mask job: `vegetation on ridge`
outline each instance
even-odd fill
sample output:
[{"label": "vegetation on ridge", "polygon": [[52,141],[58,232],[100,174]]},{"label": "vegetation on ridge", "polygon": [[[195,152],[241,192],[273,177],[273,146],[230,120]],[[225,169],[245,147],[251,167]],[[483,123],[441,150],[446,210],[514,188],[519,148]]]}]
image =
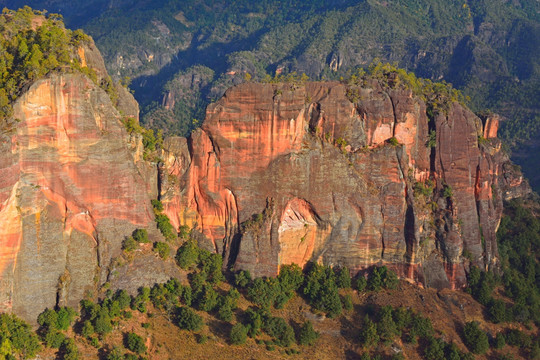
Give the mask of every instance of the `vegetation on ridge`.
[{"label": "vegetation on ridge", "polygon": [[72,31],[65,28],[61,15],[38,11],[26,6],[16,11],[4,9],[0,17],[0,120],[11,117],[13,112],[12,104],[29,84],[54,71],[77,71],[86,75],[93,81],[106,90],[114,104],[116,102],[117,94],[110,77],[99,80],[94,70],[81,64],[82,60],[79,56],[78,49],[82,46],[91,42],[91,38],[81,30]]}]

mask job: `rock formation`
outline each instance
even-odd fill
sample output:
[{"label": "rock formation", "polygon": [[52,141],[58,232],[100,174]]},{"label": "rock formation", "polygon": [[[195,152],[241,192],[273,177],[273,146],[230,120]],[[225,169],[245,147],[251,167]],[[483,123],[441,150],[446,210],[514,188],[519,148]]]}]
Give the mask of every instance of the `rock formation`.
[{"label": "rock formation", "polygon": [[5,125],[2,131],[0,166],[0,275],[1,282],[0,311],[11,310],[26,319],[34,321],[42,310],[55,304],[76,306],[87,290],[91,293],[106,280],[108,266],[112,257],[119,254],[123,238],[136,228],[150,226],[154,219],[146,184],[137,169],[132,153],[128,147],[128,136],[120,120],[120,115],[105,92],[82,74],[56,74],[36,82],[14,103],[14,117],[20,121],[11,126]]},{"label": "rock formation", "polygon": [[[31,84],[14,104],[14,120],[2,122],[0,141],[0,311],[12,311],[33,323],[43,308],[58,305],[76,306],[84,294],[94,294],[107,280],[115,287],[148,285],[178,274],[172,262],[160,263],[153,255],[142,257],[111,275],[112,260],[121,252],[121,241],[137,227],[156,231],[150,200],[159,196],[174,226],[188,225],[201,246],[224,255],[225,263],[234,269],[249,269],[254,276],[276,275],[281,264],[319,261],[332,266],[348,266],[353,273],[381,263],[392,267],[404,278],[430,287],[463,287],[469,263],[488,268],[497,266],[496,230],[500,219],[503,199],[520,196],[530,190],[503,152],[496,136],[498,120],[495,116],[482,121],[468,110],[455,102],[438,115],[428,118],[425,103],[407,90],[384,89],[377,83],[353,91],[339,82],[292,84],[263,84],[247,83],[230,89],[222,99],[208,107],[206,122],[187,139],[175,137],[164,140],[160,169],[145,160],[139,135],[128,135],[107,93],[81,73],[53,73]],[[91,46],[80,50],[81,64],[95,68],[99,79],[108,77],[98,51]],[[130,95],[119,87],[120,95],[117,106],[136,119],[139,109]]]},{"label": "rock formation", "polygon": [[205,123],[189,139],[171,138],[165,142],[161,172],[161,197],[168,215],[176,226],[185,225],[195,228],[200,245],[222,254],[233,269],[248,269],[256,276],[275,275],[282,264],[318,261],[335,266],[348,266],[354,273],[379,263],[391,266],[403,277],[427,286],[457,288],[466,284],[465,270],[470,263],[486,268],[496,267],[498,259],[495,234],[501,216],[503,196],[510,197],[519,189],[527,189],[519,175],[515,176],[496,136],[498,119],[488,118],[484,127],[479,118],[456,102],[449,104],[448,110],[428,119],[425,103],[407,90],[384,89],[377,83],[356,90],[354,99],[346,85],[335,82],[296,84],[262,84],[248,83],[229,89],[222,99],[208,107]]}]

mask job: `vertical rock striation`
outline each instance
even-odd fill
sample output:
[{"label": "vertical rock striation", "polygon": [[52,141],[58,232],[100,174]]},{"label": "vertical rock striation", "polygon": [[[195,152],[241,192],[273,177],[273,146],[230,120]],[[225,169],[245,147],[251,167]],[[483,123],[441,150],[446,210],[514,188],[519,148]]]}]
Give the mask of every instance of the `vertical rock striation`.
[{"label": "vertical rock striation", "polygon": [[161,196],[167,213],[176,225],[187,225],[196,229],[200,244],[222,254],[234,268],[250,270],[255,276],[276,275],[281,264],[295,263],[303,265],[308,261],[320,261],[329,265],[349,266],[354,272],[378,264],[390,265],[406,278],[433,287],[461,287],[466,283],[465,270],[470,263],[484,267],[496,267],[498,257],[495,234],[501,215],[503,196],[510,196],[520,187],[527,187],[518,176],[509,174],[509,160],[503,153],[496,135],[498,120],[490,117],[484,126],[479,118],[457,103],[450,104],[449,110],[429,119],[424,102],[406,90],[383,89],[376,83],[370,88],[361,88],[352,96],[345,84],[333,82],[297,84],[245,84],[229,89],[221,100],[209,106],[203,126],[188,139],[169,139],[164,150],[164,165],[161,172]]},{"label": "vertical rock striation", "polygon": [[34,83],[14,104],[14,116],[19,122],[2,128],[0,166],[0,311],[12,311],[32,322],[44,308],[59,305],[76,306],[87,290],[92,293],[106,278],[108,266],[112,257],[119,254],[123,238],[137,227],[148,227],[154,220],[145,182],[137,170],[132,153],[128,148],[127,134],[120,120],[120,116],[105,92],[82,74],[55,74]]}]

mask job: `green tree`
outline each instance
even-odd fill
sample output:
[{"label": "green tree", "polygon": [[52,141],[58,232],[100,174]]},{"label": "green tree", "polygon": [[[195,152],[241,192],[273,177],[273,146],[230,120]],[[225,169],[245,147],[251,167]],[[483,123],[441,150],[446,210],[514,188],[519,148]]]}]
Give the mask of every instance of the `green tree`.
[{"label": "green tree", "polygon": [[189,240],[178,248],[175,258],[177,263],[179,267],[186,270],[190,268],[198,262],[199,254],[199,248],[194,240]]},{"label": "green tree", "polygon": [[264,325],[264,329],[270,336],[274,338],[274,342],[279,346],[285,347],[289,347],[295,340],[294,331],[290,325],[288,325],[284,319],[279,317],[270,317]]},{"label": "green tree", "polygon": [[56,311],[55,310],[46,308],[43,312],[38,315],[38,319],[37,320],[39,325],[45,328],[57,329],[58,323],[58,315]]},{"label": "green tree", "polygon": [[359,276],[355,279],[354,286],[355,284],[354,288],[360,292],[362,292],[366,289],[367,285],[367,281],[365,277],[362,275],[357,275]]},{"label": "green tree", "polygon": [[77,314],[74,309],[73,309],[69,307],[61,307],[57,312],[57,324],[56,328],[60,330],[67,330],[71,325],[74,319]]},{"label": "green tree", "polygon": [[197,304],[198,309],[206,312],[210,312],[216,308],[218,304],[218,295],[216,291],[209,284],[205,284],[201,293],[198,299]]},{"label": "green tree", "polygon": [[86,320],[83,324],[81,331],[81,333],[84,337],[89,338],[93,335],[95,331],[93,326],[90,320]]},{"label": "green tree", "polygon": [[126,251],[126,252],[130,252],[136,250],[138,246],[138,243],[134,239],[132,236],[129,236],[125,238],[122,243],[122,249]]},{"label": "green tree", "polygon": [[424,352],[424,356],[426,360],[446,360],[445,354],[444,351],[444,345],[442,341],[433,337],[429,337],[428,339],[428,343],[426,347]]},{"label": "green tree", "polygon": [[336,275],[336,284],[338,288],[345,289],[351,288],[351,281],[350,270],[346,267],[342,267],[337,270]]},{"label": "green tree", "polygon": [[51,348],[59,349],[65,339],[65,337],[62,333],[57,330],[50,328],[45,332],[44,337],[43,339],[46,345]]},{"label": "green tree", "polygon": [[0,353],[6,353],[3,355],[17,355],[21,358],[32,358],[41,348],[39,340],[35,333],[32,330],[29,324],[18,318],[12,314],[6,314],[0,314]]},{"label": "green tree", "polygon": [[134,240],[138,243],[149,243],[148,233],[146,229],[137,229],[133,231],[132,236]]},{"label": "green tree", "polygon": [[378,319],[377,326],[377,331],[380,337],[383,341],[388,342],[394,339],[399,333],[399,332],[395,323],[392,315],[393,311],[391,306],[385,306],[380,309],[377,315]]},{"label": "green tree", "polygon": [[77,360],[80,358],[80,354],[74,340],[70,338],[66,338],[63,342],[60,348],[60,352],[63,353],[63,360]]},{"label": "green tree", "polygon": [[164,214],[157,214],[155,220],[156,218],[156,221],[157,227],[165,238],[169,241],[170,241],[174,240],[177,236],[175,229],[170,222],[170,219]]},{"label": "green tree", "polygon": [[353,310],[353,306],[352,297],[350,294],[346,294],[342,299],[343,307],[346,311],[350,311]]},{"label": "green tree", "polygon": [[291,264],[289,265],[281,265],[279,274],[278,278],[282,291],[286,293],[295,291],[299,289],[302,284],[304,280],[304,276],[300,267],[296,264]]},{"label": "green tree", "polygon": [[489,348],[489,343],[488,338],[485,332],[480,329],[478,322],[473,321],[466,323],[463,332],[463,338],[464,342],[471,351],[476,354],[482,354],[486,352]]},{"label": "green tree", "polygon": [[301,327],[299,331],[298,338],[298,343],[301,345],[313,345],[318,338],[320,334],[316,332],[313,327],[312,323],[310,321],[306,321]]},{"label": "green tree", "polygon": [[170,252],[170,248],[168,244],[164,242],[157,242],[155,243],[154,244],[154,251],[156,251],[160,257],[160,258],[165,260],[166,259],[169,257]]},{"label": "green tree", "polygon": [[235,274],[235,284],[237,287],[244,288],[248,286],[252,280],[251,275],[248,270],[242,270]]},{"label": "green tree", "polygon": [[366,315],[364,319],[360,333],[360,340],[363,345],[367,347],[371,347],[375,345],[379,342],[379,336],[377,331],[377,327],[373,321]]},{"label": "green tree", "polygon": [[230,342],[234,345],[240,345],[245,343],[247,339],[248,328],[243,325],[244,324],[238,323],[237,322],[232,328],[230,332]]},{"label": "green tree", "polygon": [[197,331],[201,329],[203,325],[203,321],[201,317],[189,308],[185,307],[179,307],[177,311],[176,320],[177,323],[180,328],[191,331]]},{"label": "green tree", "polygon": [[112,323],[111,319],[109,315],[106,311],[101,311],[97,316],[95,320],[94,325],[95,332],[102,336],[103,336],[112,331]]},{"label": "green tree", "polygon": [[135,333],[132,332],[125,334],[124,341],[126,348],[138,354],[141,354],[146,352],[147,351],[147,347],[146,346],[143,338]]},{"label": "green tree", "polygon": [[274,302],[277,296],[281,291],[279,283],[276,278],[256,278],[250,285],[247,292],[247,295],[250,300],[256,304],[264,308],[269,308]]}]

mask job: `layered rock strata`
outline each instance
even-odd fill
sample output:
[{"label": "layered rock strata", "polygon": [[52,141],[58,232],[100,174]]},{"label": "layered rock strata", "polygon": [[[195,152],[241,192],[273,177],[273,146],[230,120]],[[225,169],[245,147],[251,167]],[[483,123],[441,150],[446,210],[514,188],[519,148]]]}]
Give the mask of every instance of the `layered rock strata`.
[{"label": "layered rock strata", "polygon": [[426,104],[407,90],[384,89],[374,82],[370,87],[351,89],[340,82],[295,84],[245,84],[229,89],[222,99],[209,106],[202,129],[195,131],[189,139],[171,138],[165,142],[161,172],[161,197],[168,215],[176,226],[187,225],[194,228],[201,245],[224,255],[228,264],[236,269],[248,269],[256,276],[275,275],[283,264],[317,261],[334,266],[348,266],[354,273],[376,264],[392,266],[403,277],[427,286],[456,288],[466,284],[465,270],[470,263],[486,268],[496,267],[498,259],[495,234],[501,216],[503,196],[511,197],[515,188],[526,187],[521,178],[509,172],[510,164],[496,137],[498,119],[488,118],[485,126],[477,116],[457,103],[449,104],[448,109],[430,119],[426,114]]},{"label": "layered rock strata", "polygon": [[18,121],[3,124],[0,146],[0,278],[1,282],[0,311],[12,311],[33,323],[42,309],[56,305],[76,306],[86,293],[92,294],[106,280],[109,263],[121,250],[121,241],[136,228],[148,227],[153,223],[154,215],[150,204],[149,187],[138,170],[132,152],[128,146],[128,136],[120,120],[120,115],[105,92],[82,74],[55,74],[34,83],[14,104],[14,117]]}]

